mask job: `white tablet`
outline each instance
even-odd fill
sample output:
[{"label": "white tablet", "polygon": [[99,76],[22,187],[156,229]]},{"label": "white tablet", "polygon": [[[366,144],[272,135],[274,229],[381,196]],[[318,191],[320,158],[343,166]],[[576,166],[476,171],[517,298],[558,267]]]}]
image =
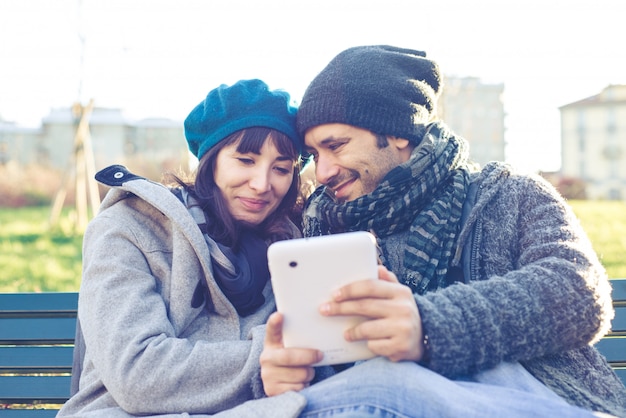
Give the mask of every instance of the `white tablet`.
[{"label": "white tablet", "polygon": [[324,317],[319,312],[319,306],[330,299],[334,290],[353,281],[368,279],[377,279],[377,253],[375,239],[369,232],[351,232],[340,234],[275,242],[268,249],[268,263],[278,311],[284,315],[283,334],[283,341],[286,347],[299,347],[320,349],[324,354],[323,360],[315,365],[338,364],[371,358],[375,355],[368,349],[365,341],[349,342],[344,339],[343,334],[345,330],[363,321],[364,318],[356,316],[342,316]]}]

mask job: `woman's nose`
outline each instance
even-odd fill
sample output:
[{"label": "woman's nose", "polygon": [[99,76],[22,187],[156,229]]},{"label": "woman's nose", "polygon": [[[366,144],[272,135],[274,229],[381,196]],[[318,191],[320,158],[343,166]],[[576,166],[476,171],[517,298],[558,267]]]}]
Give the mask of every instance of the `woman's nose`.
[{"label": "woman's nose", "polygon": [[250,187],[260,193],[265,192],[271,189],[271,184],[270,180],[269,171],[264,169],[262,170],[257,170],[253,177],[250,179],[249,183]]}]

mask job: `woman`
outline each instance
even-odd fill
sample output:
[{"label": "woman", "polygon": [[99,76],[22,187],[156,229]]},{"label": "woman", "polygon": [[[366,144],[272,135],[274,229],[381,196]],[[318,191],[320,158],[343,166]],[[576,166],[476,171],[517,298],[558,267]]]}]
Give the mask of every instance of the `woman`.
[{"label": "woman", "polygon": [[295,402],[290,395],[257,401],[264,396],[259,370],[259,356],[263,347],[263,325],[275,307],[265,253],[270,242],[299,236],[298,228],[289,220],[298,201],[298,177],[301,140],[295,128],[295,111],[286,92],[271,91],[261,80],[247,80],[214,89],[185,119],[185,135],[191,152],[200,160],[194,184],[178,180],[178,187],[169,188],[134,175],[121,166],[112,166],[98,173],[97,180],[113,188],[104,200],[98,216],[90,223],[84,238],[83,278],[80,291],[78,316],[82,330],[75,354],[73,395],[60,412],[59,417],[78,416],[126,417],[136,415],[168,416],[195,415],[240,416],[279,410]]}]

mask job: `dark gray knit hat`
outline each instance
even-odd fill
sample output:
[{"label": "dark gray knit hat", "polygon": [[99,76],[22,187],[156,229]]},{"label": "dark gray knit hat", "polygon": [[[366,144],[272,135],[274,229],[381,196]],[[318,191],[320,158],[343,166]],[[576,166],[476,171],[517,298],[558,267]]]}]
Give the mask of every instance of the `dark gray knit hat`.
[{"label": "dark gray knit hat", "polygon": [[426,52],[383,45],[353,47],[338,54],[317,76],[309,85],[302,99],[297,116],[297,129],[302,136],[310,128],[318,125],[332,123],[342,123],[366,129],[378,134],[389,135],[416,141],[421,139],[425,125],[432,120],[436,113],[437,100],[441,89],[441,79],[438,65],[433,61],[426,58]]}]

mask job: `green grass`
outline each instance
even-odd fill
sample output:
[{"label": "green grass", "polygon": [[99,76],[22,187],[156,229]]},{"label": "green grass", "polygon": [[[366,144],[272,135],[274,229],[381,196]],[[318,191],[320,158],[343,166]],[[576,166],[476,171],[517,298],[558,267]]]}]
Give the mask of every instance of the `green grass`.
[{"label": "green grass", "polygon": [[66,211],[57,226],[50,228],[48,222],[50,214],[50,207],[26,207],[28,208],[12,209],[0,208],[0,267],[0,292],[51,291],[75,291],[79,289],[82,258],[81,250],[82,242],[82,234],[74,232]]},{"label": "green grass", "polygon": [[590,239],[595,250],[611,278],[626,278],[626,202],[608,201],[597,202],[593,201],[569,201],[571,205]]},{"label": "green grass", "polygon": [[[78,291],[80,283],[82,255],[81,256],[82,235],[73,231],[70,213],[65,211],[58,226],[50,228],[48,224],[50,213],[50,207],[29,207],[18,209],[0,208],[0,292],[33,291]],[[610,277],[626,277],[626,202],[617,202],[569,201],[581,221]]]}]

